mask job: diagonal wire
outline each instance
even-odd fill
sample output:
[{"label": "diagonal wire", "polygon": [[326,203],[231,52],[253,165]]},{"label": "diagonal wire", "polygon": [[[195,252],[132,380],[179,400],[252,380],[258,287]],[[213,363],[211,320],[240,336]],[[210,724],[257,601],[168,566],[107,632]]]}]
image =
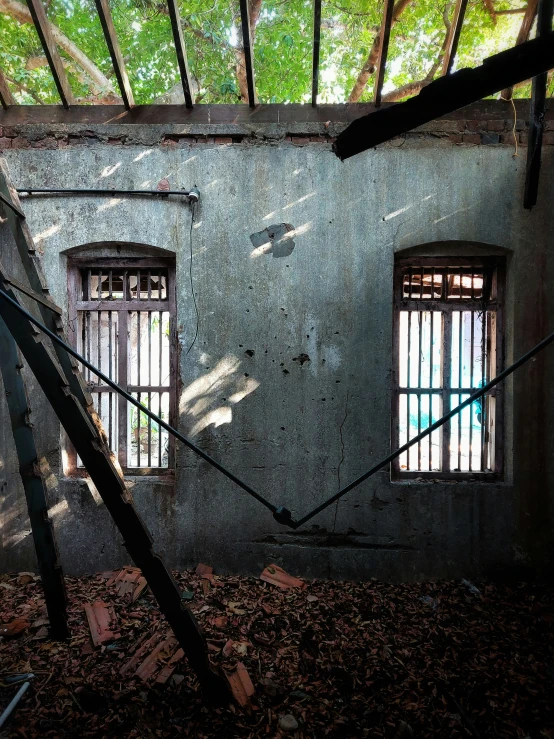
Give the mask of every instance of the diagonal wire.
[{"label": "diagonal wire", "polygon": [[377,472],[384,468],[413,445],[417,443],[439,428],[464,409],[479,399],[554,341],[554,332],[548,336],[493,379],[440,419],[375,465],[369,470],[341,489],[327,500],[297,521],[293,520],[289,511],[281,506],[275,506],[198,447],[192,442],[140,403],[122,388],[114,382],[46,327],[1,288],[0,297],[10,304],[21,314],[50,338],[116,391],[189,448],[271,511],[278,522],[295,529],[303,525]]}]

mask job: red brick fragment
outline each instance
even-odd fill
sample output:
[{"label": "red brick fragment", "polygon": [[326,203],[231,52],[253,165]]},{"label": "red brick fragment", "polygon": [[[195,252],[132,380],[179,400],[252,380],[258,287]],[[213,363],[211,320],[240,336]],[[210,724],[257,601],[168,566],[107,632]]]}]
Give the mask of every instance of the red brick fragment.
[{"label": "red brick fragment", "polygon": [[249,705],[251,696],[255,693],[255,689],[245,666],[242,662],[238,662],[234,671],[226,673],[226,676],[231,688],[234,698],[240,706],[245,707]]},{"label": "red brick fragment", "polygon": [[0,624],[0,636],[7,638],[12,638],[20,636],[24,632],[31,626],[28,620],[21,618],[17,618],[8,623],[4,624]]},{"label": "red brick fragment", "polygon": [[259,578],[264,581],[274,585],[283,589],[298,588],[304,589],[308,586],[303,580],[294,577],[285,572],[282,568],[274,564],[272,564],[265,568]]},{"label": "red brick fragment", "polygon": [[112,607],[100,601],[97,601],[92,604],[86,603],[84,607],[86,613],[92,640],[95,646],[98,646],[104,642],[113,640],[119,638],[120,634],[114,630],[115,620],[115,613]]},{"label": "red brick fragment", "polygon": [[464,134],[463,137],[463,143],[466,144],[480,144],[481,142],[481,138],[480,134]]},{"label": "red brick fragment", "polygon": [[234,140],[230,137],[215,137],[215,143],[218,144],[232,144]]}]

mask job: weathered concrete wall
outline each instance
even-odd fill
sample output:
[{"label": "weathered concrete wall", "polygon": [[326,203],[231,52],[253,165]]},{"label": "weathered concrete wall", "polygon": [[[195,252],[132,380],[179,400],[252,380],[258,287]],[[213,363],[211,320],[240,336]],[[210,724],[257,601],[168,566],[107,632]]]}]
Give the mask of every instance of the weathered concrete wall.
[{"label": "weathered concrete wall", "polygon": [[[176,253],[181,380],[180,429],[265,496],[301,515],[384,456],[390,449],[392,282],[394,252],[420,246],[419,253],[504,253],[508,256],[507,337],[508,359],[516,357],[539,340],[553,325],[552,197],[552,148],[546,148],[539,206],[529,213],[521,208],[525,160],[509,147],[437,145],[432,141],[369,151],[343,164],[322,144],[166,146],[93,145],[52,150],[6,150],[5,155],[17,186],[153,188],[165,176],[174,189],[196,186],[202,191],[192,235],[193,277],[200,317],[198,340],[187,355],[196,323],[189,278],[191,208],[180,202],[115,198],[34,198],[23,201],[55,301],[67,304],[66,250],[113,241],[159,247]],[[506,481],[500,484],[391,483],[387,472],[379,473],[297,533],[288,532],[274,522],[267,511],[186,449],[178,451],[175,483],[137,478],[133,491],[139,509],[171,567],[186,567],[205,560],[222,572],[256,573],[271,560],[295,572],[315,577],[409,579],[467,576],[525,566],[546,572],[550,566],[553,522],[551,473],[554,363],[551,351],[517,374],[506,390]],[[128,562],[108,514],[84,481],[62,478],[51,490],[54,519],[66,572],[82,574]],[[4,419],[0,424],[0,529],[3,569],[30,569],[34,562],[10,431]],[[250,236],[280,222],[293,225],[294,250],[284,257],[256,251]],[[41,442],[55,472],[59,473],[59,426],[37,389],[33,390]],[[10,238],[4,231],[0,244],[2,261],[10,259]],[[0,418],[8,419],[3,397]],[[294,361],[302,353],[309,361]]]}]

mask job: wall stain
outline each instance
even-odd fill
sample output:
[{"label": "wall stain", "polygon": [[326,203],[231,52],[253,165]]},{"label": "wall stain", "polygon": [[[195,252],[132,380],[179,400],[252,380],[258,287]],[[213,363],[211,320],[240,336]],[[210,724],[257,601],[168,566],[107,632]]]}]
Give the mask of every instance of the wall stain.
[{"label": "wall stain", "polygon": [[288,234],[294,230],[293,225],[286,223],[274,224],[259,232],[254,233],[250,235],[250,239],[254,247],[264,254],[271,254],[275,258],[285,257],[291,255],[295,247],[295,243],[292,237]]}]

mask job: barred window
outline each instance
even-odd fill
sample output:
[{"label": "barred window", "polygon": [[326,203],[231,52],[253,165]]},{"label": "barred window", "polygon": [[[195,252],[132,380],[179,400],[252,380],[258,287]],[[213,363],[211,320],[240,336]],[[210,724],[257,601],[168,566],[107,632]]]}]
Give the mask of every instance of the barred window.
[{"label": "barred window", "polygon": [[[397,260],[395,267],[394,302],[394,355],[393,448],[405,444],[488,382],[502,369],[503,347],[501,324],[503,294],[504,264],[502,258],[414,258]],[[392,476],[397,479],[423,478],[458,479],[497,479],[502,474],[502,415],[501,388],[497,386],[483,398],[474,403],[419,443],[415,444],[393,463]]]},{"label": "barred window", "polygon": [[[169,259],[110,259],[96,260],[76,258],[70,263],[70,316],[77,350],[90,362],[164,420],[174,425],[175,388],[173,339],[175,309],[174,286],[174,262]],[[173,440],[167,432],[106,385],[93,373],[84,368],[83,373],[108,438],[110,447],[117,457],[122,468],[130,474],[158,474],[172,468]],[[83,465],[71,447],[68,452],[70,470],[78,471]]]}]

